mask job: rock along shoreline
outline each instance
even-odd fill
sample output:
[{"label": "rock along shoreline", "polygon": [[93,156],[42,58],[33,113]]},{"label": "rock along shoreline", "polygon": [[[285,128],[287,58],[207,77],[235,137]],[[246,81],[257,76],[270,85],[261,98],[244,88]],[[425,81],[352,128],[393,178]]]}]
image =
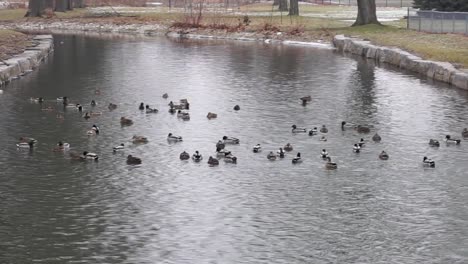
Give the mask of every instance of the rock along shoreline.
[{"label": "rock along shoreline", "polygon": [[374,59],[377,63],[386,63],[397,66],[400,68],[412,71],[436,80],[451,84],[452,86],[466,90],[468,90],[468,73],[457,69],[450,63],[425,60],[415,55],[400,49],[373,45],[368,41],[355,38],[347,37],[343,35],[336,35],[333,40],[333,44],[337,49],[339,51],[359,55],[370,59]]},{"label": "rock along shoreline", "polygon": [[0,87],[5,85],[14,80],[19,78],[19,77],[31,72],[43,62],[49,55],[53,49],[53,35],[40,35],[33,38],[33,46],[27,48],[23,53],[15,55],[15,56],[0,63]]}]

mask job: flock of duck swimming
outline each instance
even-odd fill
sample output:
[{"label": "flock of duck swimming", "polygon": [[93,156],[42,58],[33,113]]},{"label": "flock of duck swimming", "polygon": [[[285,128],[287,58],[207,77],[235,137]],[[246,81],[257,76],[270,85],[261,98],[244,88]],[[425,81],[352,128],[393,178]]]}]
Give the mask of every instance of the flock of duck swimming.
[{"label": "flock of duck swimming", "polygon": [[[207,163],[211,166],[215,166],[219,165],[219,160],[223,159],[226,163],[237,163],[237,157],[232,154],[232,152],[226,149],[226,145],[235,145],[240,144],[240,140],[233,137],[225,136],[216,143],[216,157],[210,156]],[[173,114],[177,114],[177,117],[183,120],[190,120],[190,115],[187,111],[191,107],[187,99],[181,99],[177,105],[170,100],[169,107],[169,113]],[[295,134],[304,133],[310,136],[315,136],[320,134],[320,141],[327,141],[326,135],[328,132],[328,128],[324,124],[319,130],[316,126],[312,129],[302,128],[292,125],[291,132]],[[276,152],[271,151],[267,154],[266,158],[271,161],[285,158],[287,152],[293,151],[293,146],[288,142],[284,147],[280,147]],[[71,159],[82,161],[91,160],[97,161],[99,157],[96,153],[85,151],[80,154],[73,152],[69,152]],[[341,130],[353,129],[362,134],[367,134],[372,130],[366,126],[349,124],[344,121],[341,124]],[[326,149],[322,149],[320,156],[325,162],[325,168],[332,170],[338,168],[338,164],[333,162],[329,154]],[[73,108],[83,113],[83,105],[71,103],[67,97],[58,97],[55,102],[63,104],[64,108]],[[18,148],[24,148],[32,150],[37,142],[34,138],[26,137],[21,137],[17,145]],[[204,159],[202,155],[198,150],[191,155],[184,150],[178,157],[182,160],[187,160],[191,159],[195,162],[200,162]],[[52,151],[68,151],[71,144],[59,141]],[[141,103],[138,108],[148,114],[157,113],[160,110],[152,108],[148,105]],[[352,146],[353,153],[360,153],[365,144],[365,140],[361,137],[360,141]],[[132,143],[137,144],[148,143],[149,141],[145,136],[135,135],[132,138]],[[131,165],[143,163],[140,158],[128,154],[126,163]],[[445,135],[444,141],[448,144],[460,144],[462,140],[453,138],[449,135]],[[99,126],[93,125],[87,132],[88,137],[100,134]],[[170,142],[177,142],[184,141],[182,137],[169,133],[166,139]],[[422,159],[423,166],[430,167],[435,167],[435,161],[425,156]],[[133,120],[122,116],[119,123],[123,126],[129,126],[133,125]],[[95,112],[92,111],[84,113],[83,118],[87,119],[103,114],[100,112]],[[302,162],[301,154],[299,151],[292,159],[292,164],[297,164]],[[121,144],[113,147],[113,153],[125,150],[125,145]],[[439,147],[440,143],[438,140],[430,139],[428,144],[432,147]],[[383,150],[378,157],[382,160],[387,160],[391,157]],[[375,142],[380,142],[383,138],[376,132],[371,139]],[[261,152],[262,146],[258,144],[253,147],[252,151],[255,153]],[[30,101],[36,103],[44,103],[44,98],[31,98]],[[461,134],[464,139],[468,139],[468,128],[464,128]],[[107,108],[112,111],[118,108],[117,104],[110,103]],[[310,96],[300,98],[304,105],[311,100]],[[207,116],[208,119],[217,118],[217,114],[209,112]],[[44,111],[52,111],[52,107],[41,108]],[[233,110],[240,111],[240,105],[236,105]],[[92,99],[91,106],[93,107],[98,104]],[[167,99],[169,95],[165,94],[161,97]],[[64,118],[59,113],[56,118]],[[95,92],[99,95],[99,90]]]}]

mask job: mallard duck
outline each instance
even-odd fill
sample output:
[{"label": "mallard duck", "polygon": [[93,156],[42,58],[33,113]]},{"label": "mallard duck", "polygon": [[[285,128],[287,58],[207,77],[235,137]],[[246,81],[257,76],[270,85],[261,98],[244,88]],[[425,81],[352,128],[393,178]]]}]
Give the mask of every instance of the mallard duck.
[{"label": "mallard duck", "polygon": [[224,149],[216,149],[216,153],[218,157],[224,157],[230,155],[231,155],[231,151]]},{"label": "mallard duck", "polygon": [[341,129],[344,130],[348,128],[352,128],[353,126],[352,124],[348,124],[346,121],[342,121],[341,125]]},{"label": "mallard duck", "polygon": [[326,149],[322,149],[321,156],[322,159],[326,159],[330,156],[329,155]]},{"label": "mallard duck", "polygon": [[365,126],[358,125],[355,129],[356,129],[358,133],[370,133],[370,128]]},{"label": "mallard duck", "polygon": [[271,152],[267,155],[267,159],[272,161],[276,160],[277,156],[272,152],[274,151],[269,151]]},{"label": "mallard duck", "polygon": [[216,145],[216,148],[220,150],[225,148],[225,145],[223,141],[219,140]]},{"label": "mallard duck", "polygon": [[226,144],[239,144],[240,142],[240,140],[236,138],[233,137],[223,136],[223,142]]},{"label": "mallard duck", "polygon": [[91,129],[92,130],[96,133],[94,134],[99,134],[100,130],[99,127],[97,127],[94,123]]},{"label": "mallard duck", "polygon": [[360,152],[361,147],[357,144],[354,144],[353,148],[353,152],[357,153],[361,153]]},{"label": "mallard duck", "polygon": [[384,151],[383,151],[379,154],[379,158],[382,160],[387,160],[389,159],[389,155]]},{"label": "mallard duck", "polygon": [[259,144],[258,144],[253,147],[253,151],[254,153],[258,153],[261,149],[261,145]]},{"label": "mallard duck", "polygon": [[180,136],[176,136],[171,133],[169,133],[167,139],[169,141],[182,141],[182,137]]},{"label": "mallard duck", "polygon": [[61,141],[59,141],[55,147],[54,146],[53,151],[55,151],[55,152],[68,150],[70,148],[70,144],[68,143],[64,143]]},{"label": "mallard duck", "polygon": [[434,139],[430,139],[429,141],[429,145],[432,147],[439,147],[440,145],[439,141]]},{"label": "mallard duck", "polygon": [[41,97],[37,97],[39,98],[30,98],[30,102],[35,103],[43,103],[44,101],[45,100]]},{"label": "mallard duck", "polygon": [[298,152],[295,158],[292,159],[292,163],[294,164],[301,163],[302,161],[301,157],[301,153],[299,152]]},{"label": "mallard duck", "polygon": [[235,163],[233,164],[237,163],[237,157],[236,157],[232,155],[227,155],[224,157],[224,161],[228,163]]},{"label": "mallard duck", "polygon": [[190,106],[190,105],[187,99],[180,99],[180,105],[182,108],[183,109],[189,110]]},{"label": "mallard duck", "polygon": [[97,161],[98,159],[98,155],[95,153],[89,153],[91,152],[84,151],[82,155],[81,156],[82,159],[88,159]]},{"label": "mallard duck", "polygon": [[309,95],[310,96],[305,96],[300,98],[300,101],[301,99],[303,105],[307,104],[308,101],[309,103],[312,99],[313,98]]},{"label": "mallard duck", "polygon": [[431,168],[435,167],[435,163],[434,161],[430,159],[425,156],[423,158],[423,166],[428,167],[433,167]]},{"label": "mallard duck", "polygon": [[186,112],[182,112],[181,110],[178,110],[177,117],[182,119],[183,120],[190,120],[190,114]]},{"label": "mallard duck", "polygon": [[332,162],[330,157],[328,157],[325,166],[326,169],[331,170],[337,169],[338,165],[337,167],[337,163]]},{"label": "mallard duck", "polygon": [[83,118],[88,119],[92,117],[90,115],[89,112],[86,112],[83,117]]},{"label": "mallard duck", "polygon": [[283,150],[284,148],[284,150],[289,152],[293,150],[293,146],[289,143],[288,143],[284,146]]},{"label": "mallard duck", "polygon": [[124,118],[126,117],[121,117],[120,122],[122,126],[128,126],[133,125],[133,121],[130,119]]},{"label": "mallard duck", "polygon": [[323,141],[327,141],[327,138],[324,136],[323,136],[318,140]]},{"label": "mallard duck", "polygon": [[147,143],[149,142],[147,138],[143,136],[139,136],[135,135],[132,137],[132,141],[134,144],[143,143]]},{"label": "mallard duck", "polygon": [[307,129],[305,128],[299,128],[295,125],[290,126],[292,127],[292,133],[303,133],[307,132]]},{"label": "mallard duck", "polygon": [[115,110],[118,106],[116,104],[110,103],[109,102],[108,108],[110,111]]},{"label": "mallard duck", "polygon": [[192,156],[192,160],[195,162],[200,162],[203,158],[201,154],[200,155],[199,151],[195,151],[195,152]]},{"label": "mallard duck", "polygon": [[176,113],[176,109],[172,107],[167,111],[171,114],[175,114]]},{"label": "mallard duck", "polygon": [[310,135],[308,136],[312,136],[317,135],[318,132],[317,127],[314,127],[314,128],[310,130],[308,134]]},{"label": "mallard duck", "polygon": [[91,106],[93,107],[97,105],[96,101],[94,100],[91,101]]},{"label": "mallard duck", "polygon": [[356,143],[360,146],[358,147],[364,147],[365,143],[364,139],[362,137],[358,143]]},{"label": "mallard duck", "polygon": [[239,105],[235,105],[233,109],[236,111],[239,111],[240,110],[240,106]]},{"label": "mallard duck", "polygon": [[142,101],[139,106],[139,110],[145,110],[145,105]]},{"label": "mallard duck", "polygon": [[209,119],[212,119],[217,118],[217,114],[209,112],[207,115],[208,120]]},{"label": "mallard duck", "polygon": [[462,132],[463,133],[461,133],[463,138],[468,138],[468,128],[464,128]]},{"label": "mallard duck", "polygon": [[280,158],[284,158],[285,156],[285,150],[284,152],[283,148],[279,148],[279,151],[278,149],[277,153]]},{"label": "mallard duck", "polygon": [[28,143],[36,144],[38,141],[35,139],[31,137],[20,137],[19,140],[20,143],[26,143],[30,144]]},{"label": "mallard duck", "polygon": [[121,144],[113,147],[113,152],[116,152],[124,149],[125,147],[125,146],[122,142]]},{"label": "mallard duck", "polygon": [[325,125],[322,125],[321,129],[320,130],[321,133],[328,133],[328,130]]},{"label": "mallard duck", "polygon": [[168,98],[168,94],[166,93],[165,92],[162,96],[162,98],[167,99]]},{"label": "mallard duck", "polygon": [[142,162],[141,158],[135,157],[131,155],[128,155],[127,158],[126,163],[130,165],[134,165],[141,164]]},{"label": "mallard duck", "polygon": [[208,161],[207,163],[211,166],[215,166],[219,165],[219,161],[216,159],[210,156]]},{"label": "mallard duck", "polygon": [[373,141],[376,142],[380,142],[382,138],[381,137],[378,133],[375,133],[375,134],[372,138]]},{"label": "mallard duck", "polygon": [[444,141],[448,144],[457,144],[457,145],[461,143],[461,140],[459,139],[452,139],[450,135],[446,135]]},{"label": "mallard duck", "polygon": [[17,148],[29,149],[33,149],[34,145],[35,144],[31,141],[32,142],[20,142],[16,144]]},{"label": "mallard duck", "polygon": [[181,156],[179,156],[181,160],[186,160],[190,159],[190,155],[185,151],[184,151],[179,155]]},{"label": "mallard duck", "polygon": [[149,108],[151,107],[148,105],[146,105],[145,111],[147,114],[150,113],[158,113],[158,109]]}]

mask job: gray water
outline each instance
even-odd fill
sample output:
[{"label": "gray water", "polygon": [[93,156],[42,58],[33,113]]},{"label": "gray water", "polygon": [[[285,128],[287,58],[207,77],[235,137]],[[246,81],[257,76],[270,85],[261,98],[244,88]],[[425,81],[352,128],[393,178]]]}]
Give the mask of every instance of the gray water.
[{"label": "gray water", "polygon": [[[55,36],[55,53],[39,69],[5,88],[0,102],[0,263],[468,263],[468,172],[468,141],[463,141],[460,146],[447,146],[441,140],[446,133],[459,138],[461,130],[468,125],[468,94],[391,68],[382,68],[362,59],[345,57],[328,50],[234,42],[175,41],[162,38],[99,38],[79,36]],[[238,158],[238,164],[228,164],[223,161],[216,167],[209,167],[205,160],[215,152],[214,145],[224,134],[241,139],[241,145],[228,147]],[[100,154],[99,162],[73,162],[67,153],[57,153],[50,151],[59,139],[70,143],[73,151],[90,151]],[[361,154],[352,153],[352,145],[363,137],[352,130],[340,131],[341,120],[374,126],[372,134],[363,136],[367,142]],[[85,105],[86,110],[103,111],[103,115],[85,121],[76,110],[64,110],[54,99],[60,96],[68,96],[73,101]],[[191,121],[182,121],[167,112],[167,102],[187,98],[191,104]],[[310,128],[324,124],[329,127],[328,142],[303,134],[292,135],[291,124]],[[266,155],[289,142],[295,147],[282,161],[267,161]],[[35,151],[17,150],[15,144],[20,136],[35,137],[38,141]],[[325,147],[338,165],[338,170],[328,172],[318,154]],[[185,150],[191,153],[198,149],[206,158],[200,163],[180,161],[178,155]],[[144,114],[137,109],[141,101],[161,110],[156,114]],[[150,143],[143,145],[133,145],[130,140],[134,134],[148,136]],[[183,136],[185,141],[170,145],[165,138],[169,132]],[[131,166],[125,163],[128,153],[143,159],[143,165]],[[436,161],[436,169],[423,168],[421,162],[425,154]],[[85,133],[94,123],[101,127],[101,135],[88,137]],[[121,128],[119,120],[122,115],[134,119],[135,125]],[[302,152],[304,163],[296,165],[290,163],[297,150]],[[121,143],[127,144],[125,151],[114,155],[111,147]],[[28,101],[29,97],[41,97],[49,100],[41,106]],[[304,107],[297,98],[311,94],[313,101]],[[429,148],[428,138],[440,139],[441,148]],[[377,156],[383,149],[389,153],[390,161],[380,161]],[[383,138],[382,143],[373,143],[370,138],[376,130]],[[264,147],[261,153],[252,153],[252,147],[259,142]],[[118,109],[111,112],[106,108],[110,102],[118,104]],[[207,120],[208,111],[218,113],[218,119]],[[99,104],[93,110],[89,105],[93,98]],[[50,112],[40,110],[47,105],[57,110]],[[242,106],[240,112],[232,111],[235,104]],[[166,92],[170,95],[167,101],[160,96]]]}]

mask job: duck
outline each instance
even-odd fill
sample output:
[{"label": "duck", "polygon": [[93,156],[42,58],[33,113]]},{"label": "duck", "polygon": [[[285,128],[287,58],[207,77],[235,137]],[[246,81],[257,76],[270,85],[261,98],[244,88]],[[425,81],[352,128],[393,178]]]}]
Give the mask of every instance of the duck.
[{"label": "duck", "polygon": [[361,153],[360,152],[361,147],[357,144],[354,144],[353,148],[353,152],[357,153]]},{"label": "duck", "polygon": [[321,133],[328,133],[328,130],[325,125],[322,125],[321,129],[320,130]]},{"label": "duck", "polygon": [[28,149],[32,149],[34,148],[34,144],[31,140],[31,142],[20,142],[16,144],[17,148]]},{"label": "duck", "polygon": [[216,145],[216,148],[221,150],[222,149],[226,148],[225,147],[225,143],[223,141],[219,140]]},{"label": "duck", "polygon": [[261,150],[261,145],[259,144],[255,145],[253,148],[253,152],[256,153],[260,152]]},{"label": "duck", "polygon": [[235,105],[233,109],[236,111],[239,111],[240,110],[240,106],[239,105]]},{"label": "duck", "polygon": [[434,139],[430,139],[429,141],[429,145],[432,147],[439,147],[440,145],[439,141]]},{"label": "duck", "polygon": [[382,160],[387,160],[389,159],[389,155],[384,151],[383,151],[379,154],[379,158]]},{"label": "duck", "polygon": [[126,163],[130,165],[137,165],[142,163],[142,162],[141,158],[135,157],[131,155],[128,155],[127,158]]},{"label": "duck", "polygon": [[158,109],[149,108],[151,107],[148,105],[144,106],[146,107],[145,111],[147,114],[150,113],[158,113]]},{"label": "duck", "polygon": [[435,166],[435,161],[432,161],[434,160],[427,158],[429,157],[424,156],[423,159],[423,166],[427,167],[431,167],[434,168]]},{"label": "duck", "polygon": [[83,118],[88,119],[92,117],[90,115],[89,112],[86,112],[83,117]]},{"label": "duck", "polygon": [[177,141],[175,142],[179,141],[182,141],[182,137],[180,136],[176,136],[171,133],[169,133],[167,139],[169,141]]},{"label": "duck", "polygon": [[309,136],[317,135],[318,132],[317,127],[314,127],[314,128],[310,130],[308,134],[309,134]]},{"label": "duck", "polygon": [[181,156],[179,156],[181,160],[186,160],[190,159],[190,155],[185,151],[184,151],[179,155]]},{"label": "duck", "polygon": [[59,141],[55,147],[53,149],[54,152],[62,151],[67,150],[70,148],[70,144],[68,143],[64,143],[61,141]]},{"label": "duck", "polygon": [[217,156],[221,157],[225,157],[226,156],[231,155],[231,151],[230,151],[226,149],[218,149],[217,147],[216,152]]},{"label": "duck", "polygon": [[330,156],[329,155],[326,149],[322,149],[321,156],[322,159],[326,159]]},{"label": "duck", "polygon": [[89,153],[91,152],[84,151],[82,155],[81,156],[82,159],[88,159],[97,161],[98,159],[98,155],[95,153]]},{"label": "duck", "polygon": [[118,106],[116,104],[110,103],[109,102],[108,108],[110,111],[115,110]]},{"label": "duck", "polygon": [[303,133],[307,132],[307,129],[305,128],[299,128],[295,125],[290,126],[292,127],[292,133]]},{"label": "duck", "polygon": [[99,127],[94,124],[93,125],[91,129],[92,130],[93,130],[95,134],[99,134],[100,130]]},{"label": "duck", "polygon": [[120,122],[122,126],[128,126],[133,125],[133,121],[130,119],[124,118],[126,117],[121,117]]},{"label": "duck", "polygon": [[114,153],[118,151],[122,150],[126,147],[125,146],[122,142],[121,144],[113,147],[113,151]]},{"label": "duck", "polygon": [[464,128],[462,132],[463,133],[461,133],[463,138],[468,138],[468,128]]},{"label": "duck", "polygon": [[217,159],[210,156],[208,161],[207,163],[211,166],[215,166],[219,165],[219,161]]},{"label": "duck", "polygon": [[192,160],[195,162],[200,162],[203,158],[201,154],[200,154],[198,150],[192,155]]},{"label": "duck", "polygon": [[174,104],[171,100],[169,104],[168,104],[170,107],[170,109],[178,110],[182,110],[187,108],[183,105],[178,105]]},{"label": "duck", "polygon": [[164,93],[162,96],[162,98],[167,99],[169,97],[167,93]]},{"label": "duck", "polygon": [[341,124],[341,129],[343,130],[347,130],[345,129],[350,128],[354,126],[352,124],[348,124],[346,121],[342,121]]},{"label": "duck", "polygon": [[356,129],[358,133],[362,133],[367,134],[365,133],[370,133],[370,128],[365,126],[358,125],[355,129]]},{"label": "duck", "polygon": [[305,105],[312,100],[312,98],[309,94],[309,96],[305,96],[300,98],[300,101],[301,99],[303,105]]},{"label": "duck", "polygon": [[96,101],[94,100],[91,101],[91,106],[93,107],[97,105]]},{"label": "duck", "polygon": [[452,139],[450,135],[446,135],[444,141],[448,144],[457,144],[457,145],[461,143],[461,140],[459,139]]},{"label": "duck", "polygon": [[327,161],[325,165],[325,168],[329,170],[334,170],[338,168],[337,163],[332,162],[330,157],[327,157]]},{"label": "duck", "polygon": [[382,138],[381,137],[378,133],[375,133],[373,137],[372,138],[373,141],[376,142],[380,142]]},{"label": "duck", "polygon": [[181,110],[178,110],[177,117],[182,119],[183,120],[190,120],[190,114],[186,112],[182,112]]},{"label": "duck", "polygon": [[30,98],[30,102],[35,103],[43,103],[44,101],[45,100],[41,97],[37,97],[39,98]]},{"label": "duck", "polygon": [[142,101],[139,106],[139,110],[145,110],[145,105]]},{"label": "duck", "polygon": [[230,154],[228,156],[227,154],[224,158],[224,161],[227,163],[232,163],[236,164],[237,162],[237,157],[234,156]]},{"label": "duck", "polygon": [[293,146],[289,143],[288,143],[284,146],[283,150],[284,148],[284,150],[289,152],[293,150]]},{"label": "duck", "polygon": [[180,104],[183,110],[184,109],[189,110],[190,106],[190,105],[187,99],[180,99]]},{"label": "duck", "polygon": [[20,143],[26,143],[30,144],[28,143],[36,144],[38,141],[35,139],[31,137],[20,137],[19,140]]},{"label": "duck", "polygon": [[272,152],[274,151],[269,151],[271,152],[267,155],[267,159],[272,161],[276,160],[277,156]]},{"label": "duck", "polygon": [[77,106],[77,110],[81,113],[83,110],[83,109],[82,105],[78,104]]},{"label": "duck", "polygon": [[236,138],[233,137],[223,136],[223,142],[226,144],[239,144],[240,142],[240,140]]},{"label": "duck", "polygon": [[285,156],[285,150],[284,152],[283,148],[279,148],[279,151],[278,149],[277,153],[280,158],[284,158]]},{"label": "duck", "polygon": [[217,118],[217,114],[215,113],[210,112],[207,114],[207,118],[210,119],[212,119]]},{"label": "duck", "polygon": [[147,143],[149,142],[147,138],[143,136],[139,136],[135,135],[132,137],[132,141],[134,144],[143,143]]},{"label": "duck", "polygon": [[299,152],[298,152],[295,158],[292,159],[292,163],[294,164],[301,163],[302,161],[301,157],[301,153]]},{"label": "duck", "polygon": [[324,136],[323,136],[318,140],[323,141],[327,141],[327,138]]},{"label": "duck", "polygon": [[365,143],[363,138],[361,138],[359,142],[356,144],[360,146],[358,147],[364,147]]},{"label": "duck", "polygon": [[175,114],[176,113],[176,109],[172,107],[167,111],[171,114]]}]

